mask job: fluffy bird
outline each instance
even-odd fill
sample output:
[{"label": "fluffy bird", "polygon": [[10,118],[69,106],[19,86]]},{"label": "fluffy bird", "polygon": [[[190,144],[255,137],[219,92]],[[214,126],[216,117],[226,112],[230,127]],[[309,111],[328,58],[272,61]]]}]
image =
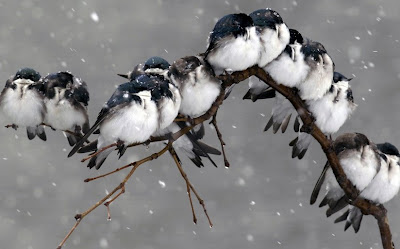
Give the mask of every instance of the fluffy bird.
[{"label": "fluffy bird", "polygon": [[46,135],[43,126],[41,125],[44,120],[46,109],[43,99],[44,99],[44,91],[43,84],[39,81],[41,77],[39,73],[33,69],[29,68],[23,68],[18,70],[16,74],[8,79],[4,88],[0,96],[0,106],[6,117],[12,122],[12,126],[15,130],[19,126],[23,126],[27,127],[27,133],[29,140],[33,139],[36,135],[42,140],[46,141]]},{"label": "fluffy bird", "polygon": [[[352,91],[349,84],[349,79],[339,73],[335,72],[331,86],[328,92],[321,98],[317,100],[310,100],[305,102],[309,110],[315,119],[315,125],[321,129],[321,131],[327,135],[331,135],[337,132],[350,116],[357,106],[354,102]],[[302,159],[312,141],[312,137],[309,133],[300,132],[298,137],[289,144],[293,146],[292,151],[292,157]]]},{"label": "fluffy bird", "polygon": [[[381,162],[379,170],[370,183],[360,194],[360,196],[377,204],[383,204],[389,201],[396,196],[399,191],[400,185],[400,154],[397,148],[393,145],[387,142],[381,144],[377,144],[377,149],[378,147]],[[347,230],[351,225],[356,233],[359,231],[363,215],[360,209],[354,206],[349,206],[348,210],[342,215],[335,220],[335,223],[346,221],[344,230]]]},{"label": "fluffy bird", "polygon": [[260,57],[258,61],[258,66],[262,68],[279,56],[285,48],[290,40],[290,34],[289,30],[287,26],[283,21],[281,16],[275,11],[270,9],[260,9],[253,12],[249,15],[252,19],[261,42],[261,48]]},{"label": "fluffy bird", "polygon": [[329,89],[332,81],[334,69],[334,64],[331,58],[322,44],[308,39],[304,39],[299,34],[292,31],[291,42],[293,43],[286,47],[283,53],[278,58],[267,65],[264,70],[269,73],[274,80],[278,83],[290,87],[296,87],[299,91],[300,97],[304,100],[315,100],[321,98]]},{"label": "fluffy bird", "polygon": [[184,115],[190,116],[191,118],[195,118],[205,113],[212,105],[220,93],[221,89],[221,82],[216,78],[213,70],[201,54],[197,56],[188,56],[175,61],[171,66],[169,70],[169,77],[174,84],[179,88],[182,98],[181,104],[179,112]]},{"label": "fluffy bird", "polygon": [[78,140],[83,136],[82,132],[87,133],[90,127],[89,124],[89,120],[87,112],[87,108],[90,97],[87,88],[87,84],[79,78],[75,77],[69,72],[60,72],[56,73],[50,74],[40,80],[44,84],[45,96],[44,102],[46,106],[47,112],[45,116],[45,123],[53,128],[53,129],[65,131],[71,131],[76,134],[66,132],[66,134],[68,141],[71,146],[75,145]]},{"label": "fluffy bird", "polygon": [[126,74],[118,74],[118,75],[131,81],[133,80],[140,75],[146,74],[163,75],[163,76],[167,73],[170,66],[169,62],[162,58],[157,56],[153,56],[155,57],[151,57],[144,62],[146,63],[142,63],[135,66],[132,71],[130,71]]},{"label": "fluffy bird", "polygon": [[[270,64],[263,69],[270,74],[273,79],[280,83],[284,82],[285,85],[294,85],[304,80],[307,72],[304,61],[300,60],[294,60],[293,58],[296,52],[300,50],[303,39],[302,35],[296,30],[290,28],[290,40],[288,45],[286,45],[285,50],[274,60]],[[284,97],[266,84],[255,77],[251,77],[249,81],[249,91],[244,95],[243,99],[250,99],[254,102],[260,99],[264,99],[275,98],[275,102],[272,111],[271,118],[264,130],[265,131],[272,127],[275,134],[282,126],[282,133],[286,130],[293,111],[295,111],[290,102]]]},{"label": "fluffy bird", "polygon": [[[151,135],[155,133],[160,126],[160,116],[157,104],[160,95],[156,85],[159,78],[145,75],[139,75],[135,80],[119,85],[111,97],[102,108],[95,123],[80,141],[78,141],[69,154],[69,157],[79,150],[89,136],[98,129],[100,134],[97,140],[88,145],[86,149],[90,150],[91,146],[95,146],[97,150],[101,150],[105,147],[116,142],[121,157],[126,150],[126,146],[132,143],[143,142],[149,139]],[[99,169],[106,159],[108,155],[112,152],[112,148],[108,148],[91,158],[88,164],[88,168],[94,168]]]},{"label": "fluffy bird", "polygon": [[[338,137],[333,143],[333,147],[345,174],[354,186],[362,193],[367,189],[371,182],[375,180],[377,174],[380,170],[381,166],[381,157],[377,146],[364,135],[359,133],[347,133]],[[327,217],[347,206],[346,196],[337,182],[332,170],[327,162],[315,186],[311,196],[310,203],[313,204],[315,203],[323,183],[326,183],[326,194],[319,206],[321,207],[328,205],[329,207],[326,213]]]},{"label": "fluffy bird", "polygon": [[[180,106],[175,105],[182,114],[196,116],[200,113],[205,112],[204,108],[210,108],[201,104],[205,102],[208,106],[207,98],[203,96],[210,96],[212,101],[209,105],[210,106],[219,93],[219,83],[216,84],[217,80],[213,75],[213,72],[210,66],[204,62],[203,57],[199,56],[189,56],[174,62],[171,68],[169,63],[165,59],[158,57],[150,57],[144,64],[140,64],[134,67],[134,69],[126,74],[118,74],[131,80],[140,75],[146,74],[149,75],[158,75],[170,80],[173,86],[179,87],[181,93],[171,90],[179,101]],[[190,132],[182,136],[173,142],[173,147],[187,155],[196,166],[200,167],[204,166],[201,157],[208,157],[213,164],[216,165],[209,155],[210,154],[221,155],[220,151],[199,141],[204,135],[204,128],[201,124],[198,129],[194,129]],[[187,126],[184,122],[171,123],[171,124],[163,129],[158,129],[153,136],[162,136],[167,134],[174,133]],[[193,97],[199,97],[195,99],[202,101],[200,103],[193,101]]]},{"label": "fluffy bird", "polygon": [[223,17],[215,24],[214,28],[209,37],[209,42],[208,47],[205,53],[205,58],[213,68],[216,74],[218,75],[225,71],[240,71],[257,64],[259,62],[262,45],[251,17],[243,13],[237,14],[230,14]]}]

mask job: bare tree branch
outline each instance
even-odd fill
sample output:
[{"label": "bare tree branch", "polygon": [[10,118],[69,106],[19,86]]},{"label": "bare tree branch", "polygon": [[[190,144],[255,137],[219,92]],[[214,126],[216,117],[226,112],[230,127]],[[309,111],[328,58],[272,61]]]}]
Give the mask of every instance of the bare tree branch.
[{"label": "bare tree branch", "polygon": [[[362,198],[358,198],[359,192],[347,178],[332,147],[332,141],[324,135],[318,127],[313,123],[314,119],[307,109],[305,104],[293,89],[278,84],[263,70],[256,66],[240,72],[235,72],[230,75],[220,75],[219,78],[222,82],[222,88],[221,92],[209,110],[200,117],[190,120],[180,117],[180,120],[190,122],[190,126],[186,127],[171,135],[170,141],[161,151],[143,159],[120,168],[99,177],[86,179],[86,182],[100,178],[114,173],[129,167],[133,167],[121,183],[110,193],[83,213],[75,215],[76,222],[67,235],[59,245],[58,249],[62,247],[83,218],[115,194],[119,190],[121,191],[110,202],[115,200],[118,196],[122,194],[126,183],[140,165],[148,161],[154,160],[169,150],[173,155],[172,142],[188,132],[195,126],[213,117],[217,112],[225,97],[225,89],[229,86],[239,83],[252,76],[256,76],[270,86],[287,98],[295,108],[303,122],[302,131],[308,132],[318,141],[330,164],[337,181],[344,191],[349,200],[350,204],[357,207],[366,215],[373,215],[377,220],[381,235],[382,243],[384,249],[394,249],[390,228],[388,223],[387,212],[383,205],[376,205]],[[188,188],[188,192],[193,191],[202,206],[211,226],[212,224],[205,208],[204,203],[186,177],[185,180]],[[193,204],[191,203],[194,221],[196,221],[193,208]],[[178,166],[182,176],[186,175]],[[223,143],[221,138],[221,144]]]},{"label": "bare tree branch", "polygon": [[383,205],[376,205],[362,198],[358,198],[359,192],[348,179],[345,174],[333,149],[332,141],[325,136],[321,131],[313,122],[313,117],[307,109],[305,104],[292,88],[277,84],[265,71],[256,66],[240,72],[235,72],[231,75],[227,76],[220,76],[220,80],[236,83],[240,82],[253,75],[257,77],[273,88],[284,96],[290,101],[297,111],[303,122],[303,130],[311,134],[319,143],[329,162],[335,176],[339,184],[352,204],[357,207],[366,215],[373,215],[377,220],[381,236],[382,244],[384,249],[394,249],[394,245],[392,241],[392,237],[387,216],[387,211]]}]

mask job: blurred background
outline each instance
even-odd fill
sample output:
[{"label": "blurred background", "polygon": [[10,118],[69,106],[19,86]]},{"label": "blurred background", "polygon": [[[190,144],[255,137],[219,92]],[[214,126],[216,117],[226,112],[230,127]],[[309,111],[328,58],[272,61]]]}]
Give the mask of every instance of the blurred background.
[{"label": "blurred background", "polygon": [[[161,56],[172,62],[181,57],[206,51],[206,38],[219,18],[229,13],[240,12],[249,13],[256,9],[269,7],[279,12],[288,26],[297,29],[306,36],[324,44],[336,64],[336,70],[353,79],[351,83],[358,109],[340,132],[363,132],[376,142],[389,141],[400,147],[400,135],[396,130],[400,117],[400,93],[399,89],[400,67],[400,13],[399,2],[395,0],[377,0],[333,1],[325,0],[295,1],[291,0],[259,1],[220,0],[216,1],[195,0],[99,1],[40,1],[34,0],[8,1],[0,0],[0,78],[4,81],[22,67],[33,67],[43,75],[67,69],[88,83],[91,96],[89,113],[92,124],[104,103],[123,80],[115,74],[128,71],[151,56]],[[242,97],[247,90],[247,81],[236,87],[219,111],[218,121],[227,145],[226,150],[232,167],[225,169],[222,158],[214,158],[220,167],[215,168],[205,159],[205,168],[199,169],[183,156],[184,168],[206,204],[210,216],[215,226],[210,228],[200,206],[194,201],[199,224],[193,225],[185,184],[169,155],[141,166],[128,183],[125,194],[111,205],[112,221],[107,221],[106,208],[101,206],[85,219],[67,242],[66,248],[138,248],[142,249],[211,248],[225,249],[230,248],[382,248],[377,223],[371,216],[365,217],[358,235],[351,230],[343,232],[344,224],[333,224],[334,218],[326,219],[325,210],[309,205],[310,194],[326,160],[318,144],[314,143],[303,160],[291,160],[289,143],[296,135],[291,128],[284,134],[262,131],[270,116],[272,101],[245,102]],[[84,178],[96,176],[146,156],[160,149],[162,145],[131,149],[118,162],[115,155],[109,157],[100,171],[88,170],[79,155],[67,159],[68,143],[61,132],[47,129],[48,141],[28,140],[25,129],[15,130],[2,128],[8,122],[2,117],[0,131],[0,240],[3,248],[35,249],[56,248],[74,223],[74,215],[85,210],[118,185],[127,171],[90,183],[83,183]],[[399,197],[386,204],[395,244],[400,247],[400,218],[397,214],[400,206]],[[208,124],[205,142],[219,148],[219,143]]]}]

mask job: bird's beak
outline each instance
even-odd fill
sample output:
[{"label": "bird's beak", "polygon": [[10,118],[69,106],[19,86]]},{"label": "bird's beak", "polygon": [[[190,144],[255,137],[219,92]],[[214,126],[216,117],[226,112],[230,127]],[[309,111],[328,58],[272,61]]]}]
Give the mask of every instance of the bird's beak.
[{"label": "bird's beak", "polygon": [[119,76],[124,78],[129,79],[128,75],[126,74],[116,74]]},{"label": "bird's beak", "polygon": [[354,78],[349,78],[348,80],[349,82]]}]

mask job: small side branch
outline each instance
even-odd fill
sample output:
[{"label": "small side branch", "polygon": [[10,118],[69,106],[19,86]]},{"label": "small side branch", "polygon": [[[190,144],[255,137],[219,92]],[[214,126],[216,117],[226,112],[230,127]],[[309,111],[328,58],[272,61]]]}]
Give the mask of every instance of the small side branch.
[{"label": "small side branch", "polygon": [[183,169],[181,164],[173,147],[170,147],[169,149],[170,153],[174,160],[179,170],[187,185],[189,199],[190,199],[191,206],[192,210],[194,223],[197,223],[197,219],[195,215],[195,211],[194,211],[190,193],[192,190],[198,200],[200,205],[201,205],[206,216],[208,220],[210,227],[213,227],[213,224],[209,216],[205,206],[204,201],[199,195],[189,180],[187,176],[187,175]]},{"label": "small side branch", "polygon": [[221,145],[221,148],[224,160],[224,163],[226,167],[230,167],[230,164],[228,160],[226,155],[225,148],[226,143],[224,141],[222,137],[222,135],[217,124],[217,120],[216,119],[217,115],[217,111],[213,116],[211,121],[210,124],[213,124],[214,127]]},{"label": "small side branch", "polygon": [[120,184],[116,187],[108,194],[84,212],[79,214],[75,215],[76,222],[62,241],[57,248],[57,249],[61,249],[62,247],[83,219],[84,218],[99,206],[104,203],[113,196],[117,192],[120,190],[122,191],[114,197],[109,203],[113,201],[118,197],[124,192],[125,185],[139,166],[149,161],[156,159],[160,156],[164,154],[172,145],[172,142],[169,142],[162,150],[147,157],[143,159],[129,164],[123,167],[133,167]]}]

